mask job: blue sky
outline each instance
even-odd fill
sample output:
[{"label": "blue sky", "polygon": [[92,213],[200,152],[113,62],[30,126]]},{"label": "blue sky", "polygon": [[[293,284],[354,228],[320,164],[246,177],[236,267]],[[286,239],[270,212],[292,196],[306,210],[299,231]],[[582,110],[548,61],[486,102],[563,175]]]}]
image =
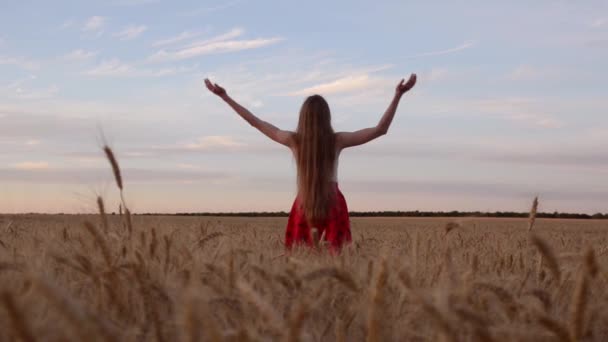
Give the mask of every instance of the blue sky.
[{"label": "blue sky", "polygon": [[419,85],[404,97],[388,135],[363,147],[345,151],[340,160],[339,181],[352,210],[527,210],[534,195],[540,195],[543,211],[605,212],[608,201],[608,103],[605,99],[608,52],[608,3],[602,1],[573,2],[569,1],[506,2],[470,1],[455,3],[400,1],[224,1],[111,0],[107,1],[29,1],[0,3],[0,193],[0,212],[77,212],[94,210],[94,197],[101,193],[112,206],[117,205],[112,176],[100,150],[102,133],[115,149],[125,173],[128,201],[137,212],[288,210],[295,194],[295,166],[289,152],[259,134],[204,88],[202,81],[207,76],[224,86],[233,97],[261,117],[287,130],[297,125],[297,112],[306,94],[320,93],[330,102],[335,130],[352,130],[374,125],[389,104],[395,84],[412,72],[419,74]]}]

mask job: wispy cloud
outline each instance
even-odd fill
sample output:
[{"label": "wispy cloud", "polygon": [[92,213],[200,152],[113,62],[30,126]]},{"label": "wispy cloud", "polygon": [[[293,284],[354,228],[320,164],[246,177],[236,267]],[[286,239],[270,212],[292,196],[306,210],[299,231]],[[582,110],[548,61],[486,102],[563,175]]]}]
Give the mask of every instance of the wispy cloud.
[{"label": "wispy cloud", "polygon": [[[108,178],[109,174],[106,168],[72,168],[68,169],[44,167],[44,163],[28,162],[23,164],[24,168],[9,167],[11,168],[0,168],[0,178],[4,180],[37,183],[74,184],[85,184],[90,185]],[[130,168],[126,167],[121,169],[124,179],[131,184],[135,183],[160,182],[205,182],[213,180],[222,180],[231,177],[229,173],[218,171],[206,170],[168,169],[156,169]]]},{"label": "wispy cloud", "polygon": [[161,0],[114,0],[112,4],[114,5],[123,6],[134,6],[143,5],[156,4],[161,2]]},{"label": "wispy cloud", "polygon": [[[174,144],[152,145],[127,150],[122,152],[123,157],[140,158],[153,157],[158,158],[162,156],[184,154],[199,155],[202,153],[242,153],[255,151],[259,153],[266,152],[276,152],[276,147],[272,145],[251,143],[252,142],[238,140],[231,136],[216,136],[211,135],[197,138],[192,140]],[[78,156],[88,155],[86,152]]]},{"label": "wispy cloud", "polygon": [[445,68],[432,68],[428,73],[424,79],[430,81],[437,81],[445,78],[448,74],[448,70]]},{"label": "wispy cloud", "polygon": [[166,38],[156,41],[152,44],[152,47],[157,47],[175,44],[189,39],[194,38],[200,35],[202,33],[198,32],[184,31],[179,34],[171,37]]},{"label": "wispy cloud", "polygon": [[91,69],[84,72],[85,75],[90,76],[96,77],[115,76],[124,76],[133,73],[134,70],[133,67],[116,59],[110,59],[102,62],[98,65]]},{"label": "wispy cloud", "polygon": [[470,40],[466,41],[460,45],[455,47],[442,50],[427,52],[421,53],[406,57],[407,58],[414,58],[431,56],[435,56],[449,54],[467,49],[472,47],[476,45],[477,43],[476,41]]},{"label": "wispy cloud", "polygon": [[119,39],[124,41],[127,40],[132,40],[138,37],[142,34],[148,29],[145,25],[131,25],[126,27],[121,31],[115,34],[114,36],[118,37]]},{"label": "wispy cloud", "polygon": [[180,13],[181,16],[196,16],[205,14],[222,10],[230,8],[242,2],[242,0],[233,0],[235,1],[231,1],[218,4],[219,5],[201,7],[191,10]]},{"label": "wispy cloud", "polygon": [[589,77],[586,73],[574,70],[566,67],[546,66],[521,65],[514,68],[507,76],[508,80],[522,81],[543,80],[543,81],[559,79],[566,79],[571,81],[577,79]]},{"label": "wispy cloud", "polygon": [[68,20],[66,20],[61,24],[60,29],[63,30],[70,28],[73,26],[74,26],[74,21],[70,19]]},{"label": "wispy cloud", "polygon": [[59,87],[57,85],[53,85],[46,88],[40,89],[25,89],[21,87],[17,87],[15,90],[15,98],[22,100],[34,100],[49,99],[54,97],[59,91]]},{"label": "wispy cloud", "polygon": [[515,80],[525,80],[536,79],[540,77],[542,73],[538,69],[528,65],[521,65],[512,70],[507,77],[508,79]]},{"label": "wispy cloud", "polygon": [[591,24],[591,27],[596,28],[601,28],[607,26],[608,26],[608,18],[597,18],[599,19],[595,19]]},{"label": "wispy cloud", "polygon": [[237,28],[228,32],[206,40],[192,43],[184,47],[172,51],[162,50],[159,51],[149,57],[149,61],[171,61],[188,59],[204,55],[226,53],[259,48],[275,44],[284,39],[276,37],[272,38],[263,38],[244,40],[233,39],[243,34],[244,30]]},{"label": "wispy cloud", "polygon": [[85,75],[92,77],[160,77],[176,75],[191,72],[197,68],[197,66],[189,66],[169,67],[157,69],[143,68],[139,68],[133,65],[123,62],[118,59],[111,59],[102,62],[96,66],[82,73]]},{"label": "wispy cloud", "polygon": [[153,70],[149,69],[140,71],[137,73],[142,76],[161,77],[165,76],[169,76],[187,73],[194,71],[198,67],[194,66],[182,66],[176,67],[162,68],[157,70]]},{"label": "wispy cloud", "polygon": [[19,67],[26,70],[35,70],[39,69],[40,65],[38,62],[31,60],[27,58],[21,57],[0,56],[0,65],[11,65]]},{"label": "wispy cloud", "polygon": [[476,181],[455,181],[451,180],[439,181],[422,180],[414,181],[363,181],[357,180],[351,182],[353,192],[364,192],[403,193],[407,192],[426,193],[439,197],[450,195],[455,195],[460,197],[473,196],[482,196],[486,198],[501,197],[527,199],[539,194],[544,198],[554,200],[559,199],[604,201],[608,200],[608,193],[601,191],[587,191],[561,184],[556,186],[548,186],[543,184],[539,184],[532,187],[528,184],[520,182],[512,182],[511,184]]},{"label": "wispy cloud", "polygon": [[[45,87],[36,86],[33,82],[38,78],[34,75],[29,75],[28,77],[19,79],[0,87],[0,95],[6,100],[10,99],[13,100],[33,100],[52,99],[59,91],[59,87],[55,84]],[[0,111],[2,111],[3,107],[0,107]]]},{"label": "wispy cloud", "polygon": [[551,109],[547,108],[539,99],[529,98],[506,97],[504,98],[480,99],[466,100],[462,101],[458,100],[440,100],[426,99],[432,103],[439,103],[436,105],[430,105],[428,109],[429,113],[441,113],[445,114],[454,113],[458,116],[462,114],[483,117],[492,117],[520,123],[529,126],[534,126],[542,128],[560,128],[564,126],[564,123],[553,115]]},{"label": "wispy cloud", "polygon": [[240,37],[245,33],[244,29],[238,27],[234,28],[227,32],[207,39],[198,41],[192,42],[184,46],[184,48],[189,47],[195,47],[207,44],[224,41]]},{"label": "wispy cloud", "polygon": [[190,150],[199,150],[205,151],[214,150],[237,149],[246,145],[242,143],[229,136],[206,136],[198,139],[192,143],[183,144],[183,148]]},{"label": "wispy cloud", "polygon": [[106,22],[106,18],[101,16],[92,16],[86,21],[83,27],[83,31],[98,32],[100,32],[103,28]]},{"label": "wispy cloud", "polygon": [[63,60],[64,59],[68,61],[80,61],[87,60],[94,57],[99,53],[95,51],[89,51],[81,49],[76,49],[63,56]]},{"label": "wispy cloud", "polygon": [[13,169],[22,170],[42,170],[50,168],[48,162],[41,161],[35,162],[31,161],[28,161],[24,162],[16,163],[9,166]]},{"label": "wispy cloud", "polygon": [[348,92],[368,87],[371,84],[369,75],[364,74],[362,75],[345,77],[329,82],[315,85],[304,89],[289,93],[290,96],[298,96],[315,94],[317,93],[328,94]]}]

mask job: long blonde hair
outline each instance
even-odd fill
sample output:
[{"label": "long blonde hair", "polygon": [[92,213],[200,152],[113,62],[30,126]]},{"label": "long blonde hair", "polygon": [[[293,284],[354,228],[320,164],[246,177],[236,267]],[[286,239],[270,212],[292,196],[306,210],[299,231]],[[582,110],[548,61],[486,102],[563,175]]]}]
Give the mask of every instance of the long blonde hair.
[{"label": "long blonde hair", "polygon": [[299,120],[295,138],[296,146],[298,197],[307,221],[312,225],[321,224],[327,217],[335,196],[332,181],[336,156],[335,136],[331,123],[331,115],[328,103],[319,95],[312,95],[305,100],[300,110]]}]

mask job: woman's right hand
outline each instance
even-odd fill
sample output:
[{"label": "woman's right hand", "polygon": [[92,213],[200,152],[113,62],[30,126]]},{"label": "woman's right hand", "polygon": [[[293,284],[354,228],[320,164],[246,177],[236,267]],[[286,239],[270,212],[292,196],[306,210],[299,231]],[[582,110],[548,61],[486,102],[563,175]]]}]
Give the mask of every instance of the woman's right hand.
[{"label": "woman's right hand", "polygon": [[404,79],[402,79],[396,88],[396,94],[401,95],[402,95],[412,89],[416,83],[417,79],[417,78],[416,74],[412,74],[406,83]]},{"label": "woman's right hand", "polygon": [[226,96],[226,90],[220,86],[216,83],[212,83],[207,77],[204,81],[206,86],[211,92],[220,97],[222,97]]}]

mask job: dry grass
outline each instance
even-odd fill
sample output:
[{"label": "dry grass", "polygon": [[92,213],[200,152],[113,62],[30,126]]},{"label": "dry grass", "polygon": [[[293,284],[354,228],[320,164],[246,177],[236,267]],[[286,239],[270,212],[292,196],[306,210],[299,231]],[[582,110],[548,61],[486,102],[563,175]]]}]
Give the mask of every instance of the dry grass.
[{"label": "dry grass", "polygon": [[[0,231],[5,247],[0,247],[0,290],[5,308],[0,308],[0,340],[67,340],[87,337],[98,340],[230,340],[347,341],[422,340],[547,341],[558,340],[599,341],[608,338],[606,222],[537,220],[532,245],[525,219],[463,219],[458,229],[445,236],[446,219],[357,218],[352,221],[355,242],[336,257],[317,249],[303,249],[283,257],[282,239],[285,218],[255,218],[132,217],[133,234],[129,234],[124,215],[107,215],[108,233],[103,232],[104,220],[98,216],[0,216],[0,227],[11,221],[13,229]],[[541,269],[536,266],[540,255],[545,261]]]}]

